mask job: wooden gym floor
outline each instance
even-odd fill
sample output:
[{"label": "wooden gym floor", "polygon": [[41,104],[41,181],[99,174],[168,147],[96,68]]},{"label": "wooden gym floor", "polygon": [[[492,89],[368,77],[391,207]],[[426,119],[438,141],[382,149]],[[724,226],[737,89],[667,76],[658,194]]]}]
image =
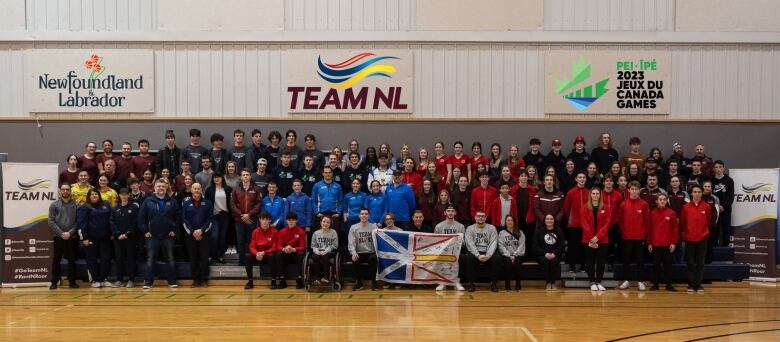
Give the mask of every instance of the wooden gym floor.
[{"label": "wooden gym floor", "polygon": [[1,289],[0,300],[4,321],[0,327],[0,341],[98,340],[193,340],[197,341],[256,340],[328,341],[367,340],[403,341],[414,340],[457,341],[555,341],[617,340],[636,341],[702,340],[780,341],[780,293],[775,285],[745,282],[707,285],[705,294],[686,293],[684,286],[678,286],[679,293],[610,290],[596,294],[584,289],[560,289],[556,292],[545,292],[541,283],[528,281],[521,292],[490,293],[484,286],[474,293],[456,293],[451,289],[439,295],[431,289],[387,290],[353,292],[350,285],[343,292],[311,293],[296,289],[270,290],[261,285],[250,291],[244,291],[241,283],[192,289],[186,286],[172,290],[163,285],[150,290],[132,289],[61,289],[53,291],[43,288]]}]

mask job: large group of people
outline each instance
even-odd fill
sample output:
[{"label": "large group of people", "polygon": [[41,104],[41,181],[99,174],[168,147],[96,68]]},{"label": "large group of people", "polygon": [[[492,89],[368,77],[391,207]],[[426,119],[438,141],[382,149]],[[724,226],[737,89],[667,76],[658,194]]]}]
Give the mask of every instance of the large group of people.
[{"label": "large group of people", "polygon": [[[525,156],[518,145],[510,145],[507,152],[496,142],[485,153],[480,142],[472,142],[470,155],[461,141],[454,141],[449,155],[445,144],[437,141],[431,150],[403,145],[396,152],[386,143],[361,149],[358,140],[351,140],[343,151],[338,145],[323,153],[310,133],[299,147],[297,131],[269,132],[267,146],[259,129],[252,130],[248,142],[242,129],[236,129],[227,148],[220,133],[211,134],[209,147],[201,145],[201,130],[190,129],[188,144],[180,149],[173,131],[165,132],[165,144],[153,156],[148,139],[139,139],[135,156],[131,142],[122,143],[119,154],[110,138],[103,141],[99,153],[95,142],[87,142],[83,155],[70,154],[59,179],[59,199],[50,206],[49,224],[55,241],[51,289],[57,288],[61,283],[60,261],[67,258],[69,286],[78,288],[74,263],[79,245],[83,246],[92,287],[133,287],[137,261],[145,257],[144,289],[152,286],[159,251],[165,263],[168,286],[177,287],[174,247],[183,244],[190,262],[193,286],[208,286],[209,265],[224,263],[226,254],[236,253],[239,265],[246,267],[248,289],[254,287],[253,266],[267,264],[271,271],[271,288],[287,288],[288,265],[296,265],[296,288],[303,288],[301,261],[308,250],[312,256],[312,283],[329,283],[328,270],[336,252],[353,264],[356,291],[368,280],[376,290],[376,255],[371,231],[381,229],[464,235],[460,261],[468,285],[455,284],[456,289],[474,291],[479,267],[489,268],[490,290],[498,291],[498,280],[505,280],[505,290],[520,290],[524,261],[538,261],[549,290],[554,290],[564,262],[571,271],[586,270],[592,291],[605,291],[602,281],[606,263],[623,261],[621,290],[635,281],[640,292],[646,290],[643,271],[647,253],[652,254],[653,272],[651,290],[672,290],[671,263],[685,261],[688,269],[688,291],[702,291],[703,268],[714,246],[728,243],[734,187],[723,162],[707,156],[703,145],[696,145],[693,157],[685,156],[682,145],[674,142],[668,159],[657,146],[644,155],[639,137],[630,138],[627,152],[619,155],[608,132],[600,134],[590,154],[586,150],[586,138],[577,135],[570,153],[564,153],[561,140],[553,139],[545,156],[540,139],[531,138]],[[112,258],[116,267],[116,281],[107,281]]]}]

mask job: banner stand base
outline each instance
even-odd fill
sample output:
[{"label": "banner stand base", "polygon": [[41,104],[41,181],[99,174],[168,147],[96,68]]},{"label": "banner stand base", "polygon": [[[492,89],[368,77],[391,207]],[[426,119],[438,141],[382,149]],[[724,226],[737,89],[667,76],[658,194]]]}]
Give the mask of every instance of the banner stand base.
[{"label": "banner stand base", "polygon": [[776,282],[780,281],[780,278],[775,278],[757,277],[752,277],[748,278],[749,281],[768,282]]},{"label": "banner stand base", "polygon": [[0,287],[5,288],[13,288],[32,287],[46,287],[50,286],[51,282],[42,282],[40,283],[3,283]]}]

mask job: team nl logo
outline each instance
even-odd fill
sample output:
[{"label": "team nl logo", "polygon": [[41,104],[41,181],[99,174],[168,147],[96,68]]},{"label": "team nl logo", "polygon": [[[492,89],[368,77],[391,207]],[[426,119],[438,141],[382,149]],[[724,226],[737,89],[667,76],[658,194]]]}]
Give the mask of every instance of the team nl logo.
[{"label": "team nl logo", "polygon": [[50,185],[50,181],[45,179],[32,179],[34,180],[25,181],[19,180],[17,183],[19,189],[25,192],[31,192],[40,189],[45,188],[49,188]]},{"label": "team nl logo", "polygon": [[33,201],[42,200],[55,200],[55,193],[51,191],[40,190],[50,188],[51,181],[47,179],[41,179],[35,178],[37,179],[25,180],[27,181],[19,180],[17,182],[17,186],[20,191],[5,191],[5,200],[14,200],[12,201],[27,200]]},{"label": "team nl logo", "polygon": [[776,202],[775,195],[773,192],[773,184],[760,182],[750,185],[741,184],[742,193],[735,194],[735,202],[767,202],[772,203]]},{"label": "team nl logo", "polygon": [[384,77],[391,78],[391,74],[396,72],[396,68],[392,65],[380,64],[376,64],[381,61],[391,59],[399,59],[398,57],[390,56],[377,56],[373,53],[365,52],[354,56],[340,63],[334,64],[323,63],[321,56],[318,56],[318,75],[324,80],[330,83],[331,88],[348,88],[365,78],[372,77]]},{"label": "team nl logo", "polygon": [[584,57],[580,56],[580,58],[572,67],[572,74],[570,79],[560,80],[556,79],[556,93],[563,96],[563,98],[580,111],[584,111],[607,92],[606,86],[609,79],[608,77],[594,83],[590,83],[591,71],[591,64],[585,61]]}]

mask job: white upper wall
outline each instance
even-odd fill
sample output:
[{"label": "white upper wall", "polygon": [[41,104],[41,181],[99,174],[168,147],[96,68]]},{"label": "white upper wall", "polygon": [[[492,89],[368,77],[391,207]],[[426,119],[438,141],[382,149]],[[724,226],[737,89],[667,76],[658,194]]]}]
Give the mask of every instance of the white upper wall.
[{"label": "white upper wall", "polygon": [[776,32],[780,31],[780,2],[772,0],[677,0],[677,23],[676,27],[678,31],[767,31]]}]

